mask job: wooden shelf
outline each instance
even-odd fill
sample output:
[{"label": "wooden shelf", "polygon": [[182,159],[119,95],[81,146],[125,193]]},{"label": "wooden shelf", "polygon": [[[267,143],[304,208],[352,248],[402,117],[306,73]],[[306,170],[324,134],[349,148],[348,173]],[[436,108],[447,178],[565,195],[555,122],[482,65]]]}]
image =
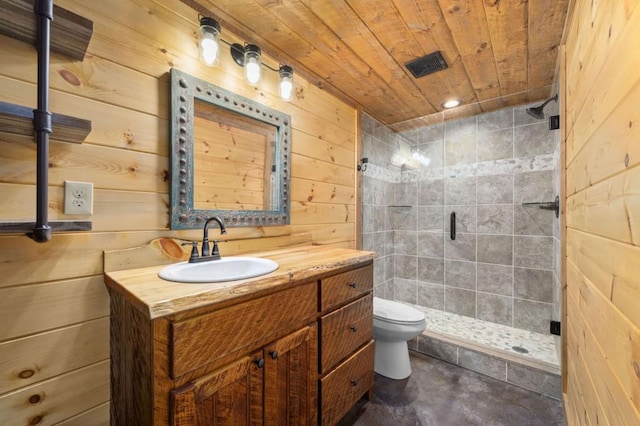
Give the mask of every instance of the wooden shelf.
[{"label": "wooden shelf", "polygon": [[[93,30],[93,21],[57,6],[54,3],[53,10],[54,19],[51,24],[51,44],[50,48],[52,52],[63,54],[80,61],[84,59]],[[0,0],[0,33],[35,46],[36,38],[36,16],[34,12],[34,0]]]},{"label": "wooden shelf", "polygon": [[[90,231],[92,230],[92,221],[74,221],[70,220],[68,221],[49,221],[48,224],[51,228],[52,232]],[[0,234],[13,233],[26,233],[28,234],[32,232],[36,222],[0,222]]]},{"label": "wooden shelf", "polygon": [[[33,120],[33,109],[26,107],[0,101],[0,132],[29,136],[33,137],[34,133]],[[50,136],[50,140],[73,143],[82,143],[91,131],[91,121],[54,113],[52,116],[52,133]]]}]

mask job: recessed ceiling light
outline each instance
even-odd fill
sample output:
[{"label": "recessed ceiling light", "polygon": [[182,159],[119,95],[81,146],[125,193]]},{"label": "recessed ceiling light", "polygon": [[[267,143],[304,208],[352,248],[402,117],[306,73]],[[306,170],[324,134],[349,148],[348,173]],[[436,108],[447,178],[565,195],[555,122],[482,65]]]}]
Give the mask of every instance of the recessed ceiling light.
[{"label": "recessed ceiling light", "polygon": [[462,102],[458,99],[452,99],[454,100],[449,100],[445,102],[441,105],[444,108],[453,108],[459,106],[461,103]]}]

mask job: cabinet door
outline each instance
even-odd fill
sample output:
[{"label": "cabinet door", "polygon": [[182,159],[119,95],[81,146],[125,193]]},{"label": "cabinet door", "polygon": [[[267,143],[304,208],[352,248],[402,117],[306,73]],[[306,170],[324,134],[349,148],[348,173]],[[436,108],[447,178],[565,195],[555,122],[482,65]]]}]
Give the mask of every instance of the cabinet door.
[{"label": "cabinet door", "polygon": [[265,425],[317,425],[317,330],[314,324],[284,337],[265,348],[265,393],[264,397]]},{"label": "cabinet door", "polygon": [[212,425],[262,425],[263,417],[264,362],[261,351],[240,359],[220,369],[193,381],[181,388],[171,392],[171,425],[175,426]]}]

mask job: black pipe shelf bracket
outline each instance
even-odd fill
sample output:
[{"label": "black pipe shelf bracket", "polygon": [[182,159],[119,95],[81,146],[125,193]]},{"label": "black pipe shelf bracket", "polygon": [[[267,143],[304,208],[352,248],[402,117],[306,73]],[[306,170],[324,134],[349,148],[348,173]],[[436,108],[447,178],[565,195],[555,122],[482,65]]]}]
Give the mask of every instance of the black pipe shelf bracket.
[{"label": "black pipe shelf bracket", "polygon": [[[33,109],[28,107],[18,105],[0,101],[0,133],[12,134],[27,137],[33,137],[34,133],[33,122],[34,118]],[[53,141],[80,144],[83,143],[87,136],[91,132],[92,126],[91,121],[61,114],[52,113],[51,118],[52,132],[49,139]]]},{"label": "black pipe shelf bracket", "polygon": [[[37,109],[33,110],[22,106],[0,102],[0,133],[8,133],[20,135],[34,135],[37,146],[36,185],[37,198],[36,203],[36,222],[0,222],[0,233],[17,233],[26,232],[35,242],[46,242],[50,240],[52,230],[61,231],[80,231],[91,230],[91,221],[66,221],[48,222],[48,199],[49,139],[52,132],[60,132],[51,138],[80,144],[91,130],[91,121],[53,114],[49,110],[49,88],[50,54],[52,50],[78,60],[83,60],[93,31],[93,22],[54,5],[52,0],[20,0],[0,0],[0,33],[13,38],[36,45],[37,53]],[[54,25],[54,12],[57,17]]]},{"label": "black pipe shelf bracket", "polygon": [[[50,24],[50,52],[61,54],[76,60],[83,61],[93,32],[93,22],[88,19],[54,4],[52,14],[55,18]],[[0,0],[0,34],[22,41],[37,47],[37,16],[34,12],[34,0]],[[41,0],[36,0],[36,4],[41,3]]]}]

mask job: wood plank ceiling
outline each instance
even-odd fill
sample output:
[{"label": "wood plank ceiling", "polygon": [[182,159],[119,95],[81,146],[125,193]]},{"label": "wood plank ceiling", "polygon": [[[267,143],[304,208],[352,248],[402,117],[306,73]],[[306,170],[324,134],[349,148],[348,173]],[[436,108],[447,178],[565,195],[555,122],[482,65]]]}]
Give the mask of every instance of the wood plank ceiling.
[{"label": "wood plank ceiling", "polygon": [[[292,66],[294,71],[353,105],[361,105],[368,114],[400,131],[423,124],[443,110],[442,103],[450,99],[460,99],[464,104],[450,113],[451,117],[468,115],[550,97],[556,67],[557,47],[560,42],[569,0],[250,0],[182,0],[204,15],[215,18],[226,28],[262,48],[264,52],[282,63]],[[415,80],[404,64],[435,51],[440,51],[448,64],[447,69]]]}]

